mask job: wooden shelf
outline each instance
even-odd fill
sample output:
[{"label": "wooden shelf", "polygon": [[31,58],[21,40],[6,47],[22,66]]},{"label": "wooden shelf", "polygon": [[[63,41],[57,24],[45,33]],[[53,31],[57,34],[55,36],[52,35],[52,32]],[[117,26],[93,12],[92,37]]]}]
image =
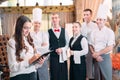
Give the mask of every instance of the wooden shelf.
[{"label": "wooden shelf", "polygon": [[56,12],[73,12],[74,10],[74,6],[72,5],[68,5],[70,6],[27,6],[13,7],[0,7],[1,12],[4,13],[13,13],[11,14],[16,13],[30,14],[32,13],[32,9],[36,7],[38,7],[42,9],[43,11],[43,13],[47,13]]}]

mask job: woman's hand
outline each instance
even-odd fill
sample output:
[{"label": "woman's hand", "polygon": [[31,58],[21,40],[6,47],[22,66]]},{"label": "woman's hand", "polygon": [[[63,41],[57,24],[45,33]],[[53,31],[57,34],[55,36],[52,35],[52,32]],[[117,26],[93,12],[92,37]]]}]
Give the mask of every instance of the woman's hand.
[{"label": "woman's hand", "polygon": [[35,54],[34,55],[30,60],[29,58],[29,64],[31,64],[37,59],[40,57],[40,54],[37,53]]},{"label": "woman's hand", "polygon": [[38,62],[39,64],[43,64],[45,60],[45,57],[41,57],[43,58],[40,58]]}]

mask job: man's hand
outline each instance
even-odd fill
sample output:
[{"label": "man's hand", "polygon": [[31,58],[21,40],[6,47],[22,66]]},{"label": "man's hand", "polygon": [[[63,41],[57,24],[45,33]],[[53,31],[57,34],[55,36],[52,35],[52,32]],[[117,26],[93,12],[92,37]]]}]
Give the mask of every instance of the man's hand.
[{"label": "man's hand", "polygon": [[104,60],[101,56],[98,56],[96,59],[96,61],[100,62]]},{"label": "man's hand", "polygon": [[57,48],[59,49],[55,49],[57,50],[55,51],[58,55],[62,53],[62,49],[61,48]]},{"label": "man's hand", "polygon": [[92,54],[93,59],[94,58],[98,58],[96,57],[100,56],[99,53],[95,52]]}]

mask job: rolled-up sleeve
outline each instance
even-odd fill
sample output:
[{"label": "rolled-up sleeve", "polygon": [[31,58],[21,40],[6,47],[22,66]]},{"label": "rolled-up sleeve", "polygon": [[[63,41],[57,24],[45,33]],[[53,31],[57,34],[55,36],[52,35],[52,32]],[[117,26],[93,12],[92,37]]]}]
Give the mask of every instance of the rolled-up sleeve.
[{"label": "rolled-up sleeve", "polygon": [[115,35],[113,31],[111,29],[108,33],[108,41],[107,46],[115,45]]}]

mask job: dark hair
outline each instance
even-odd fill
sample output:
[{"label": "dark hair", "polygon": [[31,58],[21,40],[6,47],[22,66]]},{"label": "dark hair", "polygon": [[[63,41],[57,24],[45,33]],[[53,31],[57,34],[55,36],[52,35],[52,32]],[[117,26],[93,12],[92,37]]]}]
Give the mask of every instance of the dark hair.
[{"label": "dark hair", "polygon": [[[16,50],[16,54],[17,60],[21,61],[20,56],[20,52],[23,50],[21,49],[26,49],[27,52],[27,48],[24,42],[22,35],[23,26],[25,22],[31,22],[31,20],[27,17],[23,15],[19,17],[18,18],[16,22],[15,29],[15,31],[14,36],[16,44],[15,43]],[[30,45],[34,48],[33,41],[33,40],[30,35],[30,32],[27,37],[27,39]]]},{"label": "dark hair", "polygon": [[92,16],[92,10],[88,8],[83,10],[85,11],[83,12],[88,11],[89,11]]},{"label": "dark hair", "polygon": [[80,28],[81,26],[80,22],[73,22],[73,25],[75,23],[79,24]]}]

